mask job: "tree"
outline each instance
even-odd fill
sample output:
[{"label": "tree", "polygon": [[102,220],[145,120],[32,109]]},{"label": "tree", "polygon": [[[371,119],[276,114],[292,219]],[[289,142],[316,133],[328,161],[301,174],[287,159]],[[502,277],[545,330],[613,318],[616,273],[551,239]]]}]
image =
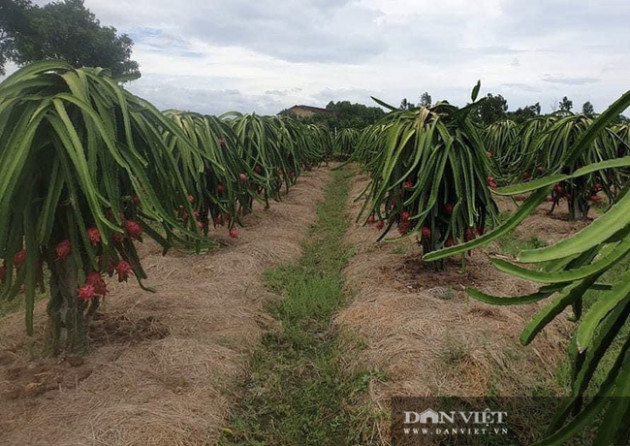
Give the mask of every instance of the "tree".
[{"label": "tree", "polygon": [[330,116],[329,127],[344,128],[363,128],[376,122],[384,116],[385,112],[379,107],[369,107],[365,105],[356,103],[352,103],[345,101],[336,102],[330,101],[326,108],[335,112],[335,116]]},{"label": "tree", "polygon": [[26,15],[26,11],[30,6],[30,0],[0,0],[0,75],[5,74],[5,69],[6,63],[13,59],[15,52],[15,44],[14,35],[21,33],[27,28],[28,21]]},{"label": "tree", "polygon": [[430,107],[432,104],[432,99],[431,95],[427,92],[424,92],[420,97],[419,106],[422,107]]},{"label": "tree", "polygon": [[133,41],[125,34],[118,35],[115,28],[102,26],[93,13],[84,6],[83,0],[68,0],[50,3],[41,7],[33,4],[28,0],[0,0],[0,71],[4,68],[7,61],[11,60],[20,65],[43,59],[57,59],[66,61],[75,67],[89,66],[107,68],[115,76],[127,76],[134,78],[140,75],[137,62],[130,59],[132,51]]},{"label": "tree", "polygon": [[624,125],[630,123],[630,118],[627,117],[621,114],[611,122],[614,124],[620,124]]},{"label": "tree", "polygon": [[571,111],[573,107],[573,101],[568,99],[565,95],[561,101],[560,100],[559,106],[559,110],[562,111],[567,112],[571,112]]},{"label": "tree", "polygon": [[[386,114],[380,107],[369,107],[362,104],[354,103],[347,101],[341,101],[337,102],[331,101],[327,104],[326,109],[333,111],[335,114],[316,114],[307,118],[298,118],[305,123],[322,124],[331,129],[354,128],[361,129],[378,121]],[[279,114],[286,115],[286,109]]]},{"label": "tree", "polygon": [[398,107],[402,110],[409,110],[413,108],[414,108],[414,104],[409,102],[408,101],[405,97],[401,102],[400,107]]},{"label": "tree", "polygon": [[594,108],[591,102],[589,101],[588,101],[584,103],[582,107],[582,113],[588,117],[593,117],[595,113],[594,110]]},{"label": "tree", "polygon": [[518,123],[521,123],[527,120],[535,117],[540,115],[541,111],[541,107],[539,102],[535,103],[537,104],[527,106],[520,108],[513,112],[508,112],[507,117]]},{"label": "tree", "polygon": [[497,95],[495,96],[490,93],[484,99],[477,109],[478,116],[477,117],[480,121],[487,125],[491,124],[507,117],[508,104],[506,99],[501,95]]}]

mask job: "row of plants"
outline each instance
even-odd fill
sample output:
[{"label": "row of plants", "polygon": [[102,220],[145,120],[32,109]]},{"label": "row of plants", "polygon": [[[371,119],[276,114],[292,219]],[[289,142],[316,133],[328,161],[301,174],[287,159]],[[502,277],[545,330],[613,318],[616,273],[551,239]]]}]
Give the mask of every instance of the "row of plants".
[{"label": "row of plants", "polygon": [[148,236],[167,250],[174,247],[200,250],[217,244],[207,236],[212,227],[226,226],[230,236],[237,237],[236,226],[243,215],[250,212],[254,199],[269,206],[269,199],[278,200],[282,186],[288,190],[302,171],[317,166],[324,153],[326,133],[285,118],[233,114],[220,118],[176,111],[159,112],[153,105],[121,88],[119,82],[102,69],[75,69],[63,62],[49,61],[27,65],[0,83],[0,259],[0,299],[16,299],[24,292],[27,333],[32,334],[36,292],[49,292],[46,344],[49,353],[86,351],[89,324],[107,292],[106,277],[114,277],[123,282],[134,276],[142,288],[146,276],[135,246]]},{"label": "row of plants", "polygon": [[[521,181],[530,181],[558,171],[564,174],[572,174],[583,166],[620,157],[627,153],[628,125],[620,126],[608,126],[593,139],[589,145],[577,156],[572,156],[573,147],[583,133],[592,125],[594,120],[587,116],[563,112],[546,116],[533,118],[521,124],[517,124],[511,121],[501,121],[486,127],[483,131],[484,142],[489,149],[488,155],[492,160],[492,171],[499,184],[506,185]],[[558,182],[550,194],[551,212],[563,201],[567,202],[570,220],[586,219],[591,206],[599,204],[603,194],[608,202],[612,202],[615,196],[627,182],[629,173],[626,168],[594,172],[574,179]]]},{"label": "row of plants", "polygon": [[[626,444],[630,438],[630,428],[627,422],[630,412],[630,338],[628,331],[630,312],[630,274],[608,275],[610,270],[630,255],[630,184],[626,182],[619,185],[612,204],[608,210],[579,232],[548,247],[522,251],[514,263],[495,257],[491,260],[498,270],[541,284],[538,291],[529,295],[510,297],[488,295],[476,289],[469,289],[467,294],[476,299],[493,305],[513,305],[546,302],[545,307],[525,326],[520,341],[527,346],[550,323],[570,310],[575,326],[568,349],[568,358],[572,368],[571,395],[563,402],[540,445],[563,444],[589,427],[595,426],[595,436],[592,444]],[[495,193],[508,196],[530,194],[528,198],[509,219],[483,236],[460,246],[448,248],[428,254],[424,260],[436,261],[483,246],[512,230],[535,210],[559,184],[579,184],[594,175],[607,178],[624,175],[630,164],[626,139],[616,139],[624,145],[609,159],[592,158],[592,153],[611,132],[610,123],[630,105],[630,92],[626,92],[599,117],[588,123],[567,148],[561,165],[552,167],[543,177],[497,189]],[[592,300],[585,306],[585,297],[588,293]],[[596,381],[595,376],[604,376],[604,380]],[[565,171],[565,165],[576,167]]]},{"label": "row of plants", "polygon": [[[471,122],[469,114],[481,101],[475,102],[478,85],[473,92],[471,105],[460,109],[443,102],[432,107],[401,111],[377,101],[392,111],[383,120],[362,133],[351,159],[360,162],[372,179],[359,198],[365,200],[360,218],[382,230],[381,239],[395,226],[402,236],[415,235],[424,248],[423,260],[443,268],[445,259],[484,246],[511,231],[550,197],[553,209],[562,199],[567,200],[571,219],[585,218],[591,205],[599,201],[599,193],[605,194],[612,205],[606,212],[578,233],[549,247],[523,251],[514,263],[498,257],[491,260],[499,270],[540,284],[538,291],[529,295],[512,297],[490,296],[474,288],[467,291],[471,297],[493,305],[517,305],[541,302],[548,303],[526,326],[520,340],[526,346],[550,323],[569,309],[576,327],[569,344],[568,359],[572,366],[571,396],[564,401],[540,445],[561,445],[591,426],[596,426],[594,444],[626,444],[630,438],[630,428],[627,421],[630,416],[630,274],[613,275],[611,283],[603,281],[610,269],[630,256],[630,199],[628,179],[630,136],[629,126],[611,126],[611,122],[630,105],[630,91],[596,119],[569,114],[535,118],[520,125],[505,120],[482,129]],[[507,221],[496,224],[496,208],[491,193],[508,196],[530,195]],[[594,297],[586,306],[584,301],[587,294]],[[487,222],[494,228],[485,231]]]},{"label": "row of plants", "polygon": [[339,160],[346,160],[350,158],[356,148],[356,146],[361,134],[360,130],[353,128],[342,128],[340,129],[335,129],[332,133],[332,139],[331,143],[332,151],[332,158]]}]

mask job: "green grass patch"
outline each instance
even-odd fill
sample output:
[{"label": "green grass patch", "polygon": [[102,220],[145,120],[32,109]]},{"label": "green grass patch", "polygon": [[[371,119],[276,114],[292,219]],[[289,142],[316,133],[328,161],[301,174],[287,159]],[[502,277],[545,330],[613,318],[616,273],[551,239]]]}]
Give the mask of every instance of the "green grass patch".
[{"label": "green grass patch", "polygon": [[252,363],[253,373],[243,392],[243,397],[221,439],[219,444],[264,445],[322,445],[367,444],[363,436],[367,421],[382,415],[374,413],[368,406],[360,403],[370,380],[385,380],[387,374],[380,370],[365,371],[351,375],[346,372],[342,364],[341,334],[331,326],[331,319],[345,303],[343,288],[343,269],[351,253],[350,247],[344,243],[344,234],[348,227],[346,205],[352,173],[345,169],[332,171],[332,180],[325,190],[324,201],[318,208],[318,220],[304,245],[302,259],[298,264],[271,269],[264,273],[268,286],[285,298],[271,303],[268,309],[281,324],[264,336],[262,346],[254,353]]},{"label": "green grass patch", "polygon": [[[535,236],[531,236],[530,238],[526,239],[521,238],[516,231],[513,230],[496,240],[497,249],[502,253],[516,256],[523,250],[540,248],[546,246],[546,243]],[[504,223],[513,213],[508,212],[503,212],[499,214],[498,219],[500,224]]]},{"label": "green grass patch", "polygon": [[545,242],[539,239],[535,236],[525,239],[520,238],[516,232],[512,231],[497,240],[497,243],[499,251],[504,254],[518,255],[522,250],[535,249],[547,246]]}]

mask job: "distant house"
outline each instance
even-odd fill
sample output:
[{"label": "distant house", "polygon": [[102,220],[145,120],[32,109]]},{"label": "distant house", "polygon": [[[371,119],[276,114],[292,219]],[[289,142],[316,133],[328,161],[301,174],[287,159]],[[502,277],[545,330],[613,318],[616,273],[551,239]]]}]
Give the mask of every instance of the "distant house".
[{"label": "distant house", "polygon": [[316,114],[322,114],[335,115],[334,111],[328,109],[309,106],[301,105],[296,105],[292,107],[283,111],[280,114],[292,115],[299,118],[307,118],[311,117]]}]

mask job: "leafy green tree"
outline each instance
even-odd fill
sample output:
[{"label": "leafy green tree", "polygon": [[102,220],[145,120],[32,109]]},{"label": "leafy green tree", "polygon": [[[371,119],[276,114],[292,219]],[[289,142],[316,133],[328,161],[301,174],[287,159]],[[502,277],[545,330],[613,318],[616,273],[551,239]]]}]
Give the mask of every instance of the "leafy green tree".
[{"label": "leafy green tree", "polygon": [[541,107],[539,101],[537,103],[523,107],[518,108],[516,111],[507,113],[507,117],[518,123],[521,123],[540,115],[541,111]]},{"label": "leafy green tree", "polygon": [[[381,107],[369,107],[362,104],[354,103],[347,101],[343,101],[335,102],[331,101],[327,104],[326,109],[333,111],[335,114],[316,114],[311,117],[299,119],[301,121],[310,124],[317,124],[324,125],[331,129],[335,129],[352,128],[361,129],[376,122],[386,114]],[[284,111],[279,114],[286,114]]]},{"label": "leafy green tree", "polygon": [[26,15],[26,11],[30,6],[30,0],[0,0],[0,74],[5,74],[4,68],[9,61],[12,60],[15,54],[15,42],[14,35],[24,32],[27,27],[28,21]]},{"label": "leafy green tree", "polygon": [[566,95],[560,102],[559,105],[559,111],[570,112],[572,112],[571,111],[573,107],[573,101],[568,99]]},{"label": "leafy green tree", "polygon": [[101,25],[92,12],[84,6],[83,0],[67,0],[49,3],[44,6],[33,5],[29,0],[0,0],[0,70],[4,69],[6,62],[10,60],[20,65],[43,59],[57,59],[66,61],[75,67],[89,66],[107,68],[116,76],[140,77],[138,63],[130,59],[134,42],[125,34],[118,35],[115,28]]},{"label": "leafy green tree", "polygon": [[501,95],[494,95],[489,93],[479,105],[477,108],[477,119],[487,125],[494,123],[507,117],[508,104],[506,99]]},{"label": "leafy green tree", "polygon": [[421,107],[431,107],[432,103],[432,99],[431,95],[427,92],[426,91],[420,96],[420,100],[418,105]]},{"label": "leafy green tree", "polygon": [[582,107],[582,113],[588,117],[593,117],[595,113],[594,110],[594,108],[591,102],[589,101],[588,101],[584,103]]},{"label": "leafy green tree", "polygon": [[335,112],[335,114],[332,127],[341,128],[363,128],[376,122],[384,116],[385,112],[379,107],[369,107],[362,104],[354,103],[347,101],[343,101],[335,103],[331,101],[326,108]]}]

